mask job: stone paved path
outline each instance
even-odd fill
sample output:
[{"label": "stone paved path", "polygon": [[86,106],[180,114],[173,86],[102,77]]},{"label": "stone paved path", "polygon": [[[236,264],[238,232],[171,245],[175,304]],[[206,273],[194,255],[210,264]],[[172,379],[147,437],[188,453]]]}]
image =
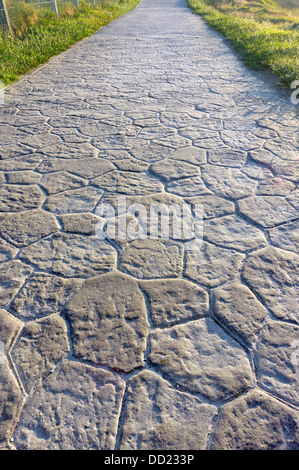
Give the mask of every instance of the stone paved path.
[{"label": "stone paved path", "polygon": [[[6,95],[6,106],[0,109],[1,154],[0,169],[0,340],[5,344],[0,367],[0,438],[2,448],[39,449],[299,449],[298,379],[299,367],[298,265],[299,215],[298,118],[288,96],[276,90],[263,75],[248,71],[220,36],[211,30],[179,0],[145,0],[133,11],[105,27],[10,88]],[[148,208],[153,203],[203,206],[203,244],[199,250],[187,249],[188,239],[98,239],[94,230],[102,220],[96,209],[101,201],[116,207],[118,193]]]}]

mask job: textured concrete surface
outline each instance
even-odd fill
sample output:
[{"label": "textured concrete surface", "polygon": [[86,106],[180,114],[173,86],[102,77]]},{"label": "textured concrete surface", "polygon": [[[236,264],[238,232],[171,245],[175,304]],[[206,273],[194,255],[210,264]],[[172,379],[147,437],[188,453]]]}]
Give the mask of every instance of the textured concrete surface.
[{"label": "textured concrete surface", "polygon": [[[0,340],[3,347],[0,368],[0,446],[4,449],[299,449],[299,320],[298,311],[299,222],[298,107],[291,104],[290,93],[278,89],[268,75],[247,70],[225,41],[187,8],[183,0],[142,0],[138,7],[30,74],[6,91],[5,106],[0,108]],[[203,243],[191,251],[189,236],[162,238],[110,236],[100,241],[96,231],[104,216],[97,211],[101,202],[117,207],[118,195],[126,196],[128,203],[148,208],[152,204],[201,205],[203,217]],[[126,218],[125,205],[116,220],[133,233],[132,214]]]}]

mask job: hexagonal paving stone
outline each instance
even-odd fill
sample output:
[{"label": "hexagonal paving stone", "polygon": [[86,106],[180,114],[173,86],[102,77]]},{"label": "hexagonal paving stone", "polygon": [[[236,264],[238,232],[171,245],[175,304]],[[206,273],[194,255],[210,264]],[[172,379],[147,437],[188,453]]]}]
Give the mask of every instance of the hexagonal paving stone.
[{"label": "hexagonal paving stone", "polygon": [[23,287],[18,293],[14,299],[11,305],[12,310],[16,313],[18,317],[24,320],[33,320],[54,313],[59,313],[62,309],[67,300],[82,283],[84,281],[80,279],[65,279],[45,273],[34,273]]},{"label": "hexagonal paving stone", "polygon": [[7,172],[13,171],[26,170],[34,170],[37,166],[45,157],[44,155],[37,153],[32,154],[23,155],[16,157],[7,159],[7,160],[0,161],[0,170]]},{"label": "hexagonal paving stone", "polygon": [[57,114],[55,117],[51,117],[49,121],[49,123],[52,127],[65,129],[69,128],[73,129],[80,128],[89,124],[90,124],[91,128],[94,121],[89,119],[89,116],[85,116],[78,114],[80,113],[74,115],[74,110],[72,110],[72,112],[70,116],[64,117],[59,117]]},{"label": "hexagonal paving stone", "polygon": [[268,168],[260,165],[253,162],[248,162],[245,166],[241,168],[242,173],[243,173],[249,177],[258,180],[258,181],[270,179],[274,176],[273,175],[272,171]]},{"label": "hexagonal paving stone", "polygon": [[[110,135],[106,135],[104,139],[103,136],[97,137],[92,138],[91,142],[94,147],[101,151],[106,150],[106,151],[115,150],[121,150],[125,149],[127,150],[131,149],[136,141],[136,136],[129,136],[125,134],[117,133],[117,127],[116,129],[116,133]],[[138,138],[139,145],[145,144],[147,140]]]},{"label": "hexagonal paving stone", "polygon": [[106,365],[117,370],[130,371],[137,367],[144,365],[144,354],[146,347],[146,340],[149,327],[144,298],[138,287],[138,283],[128,276],[118,272],[113,272],[89,280],[79,289],[66,306],[66,313],[71,325],[74,353],[78,357],[92,362],[96,364]]},{"label": "hexagonal paving stone", "polygon": [[237,203],[238,212],[250,221],[263,227],[268,228],[290,221],[298,217],[298,213],[283,197],[277,196],[253,196],[255,197],[246,198],[239,201]]},{"label": "hexagonal paving stone", "polygon": [[34,136],[36,134],[48,134],[50,133],[52,129],[49,125],[48,123],[38,120],[38,121],[34,123],[34,122],[29,123],[29,120],[26,124],[22,123],[22,125],[19,120],[18,123],[18,128],[24,132],[25,132]]},{"label": "hexagonal paving stone", "polygon": [[97,156],[98,152],[92,145],[88,144],[83,144],[57,143],[56,145],[52,145],[44,146],[40,149],[40,153],[50,157],[57,157],[67,159],[77,159],[88,158]]},{"label": "hexagonal paving stone", "polygon": [[[161,239],[188,240],[194,237],[194,219],[190,203],[189,205],[179,196],[166,192],[161,192],[150,195],[143,196],[135,201],[126,200],[128,206],[127,210],[127,214],[134,216],[141,227],[148,236],[153,239]],[[134,222],[127,229],[127,235],[132,235],[127,237],[128,242],[134,238]],[[116,209],[120,212],[119,208]]]},{"label": "hexagonal paving stone", "polygon": [[151,205],[158,204],[165,204],[169,206],[173,205],[171,204],[176,204],[180,206],[185,205],[185,202],[183,198],[179,196],[163,191],[164,192],[160,192],[149,195],[143,196],[137,200],[146,207],[148,211],[149,212]]},{"label": "hexagonal paving stone", "polygon": [[233,199],[237,199],[248,196],[251,196],[254,192],[257,185],[256,181],[249,178],[243,173],[239,169],[213,165],[207,165],[202,168],[202,179],[209,190],[213,191],[216,195]]},{"label": "hexagonal paving stone", "polygon": [[129,383],[122,435],[120,450],[183,449],[206,449],[210,433],[212,432],[212,424],[217,412],[217,408],[211,405],[203,404],[197,397],[175,390],[164,380],[156,374],[150,371],[144,371],[130,379]]},{"label": "hexagonal paving stone", "polygon": [[59,360],[66,356],[70,349],[67,328],[65,322],[59,315],[54,314],[37,321],[28,322],[23,329],[22,333],[12,351],[12,358],[22,376],[24,383],[29,391],[33,389],[41,378],[49,374]]},{"label": "hexagonal paving stone", "polygon": [[252,390],[247,394],[233,401],[222,408],[219,421],[218,421],[212,446],[212,450],[298,450],[299,438],[299,419],[298,412],[259,390]]},{"label": "hexagonal paving stone", "polygon": [[277,246],[279,248],[291,251],[298,253],[299,251],[299,220],[291,222],[268,230],[269,237],[273,245]]},{"label": "hexagonal paving stone", "polygon": [[289,160],[295,160],[298,158],[297,145],[296,147],[297,142],[295,142],[295,146],[294,147],[293,142],[288,140],[281,137],[279,139],[275,139],[273,140],[267,141],[265,145],[265,149],[276,154],[281,158]]},{"label": "hexagonal paving stone", "polygon": [[134,121],[134,125],[142,128],[145,127],[150,127],[157,126],[160,124],[160,120],[158,118],[152,117],[148,117],[146,118],[141,118],[137,119]]},{"label": "hexagonal paving stone", "polygon": [[228,335],[210,319],[201,319],[185,324],[172,327],[168,329],[153,332],[150,337],[150,352],[149,359],[164,375],[187,391],[199,393],[213,401],[231,397],[253,385],[253,376],[249,361],[244,351],[237,342]]},{"label": "hexagonal paving stone", "polygon": [[[151,141],[151,142],[138,138],[138,144],[134,138],[134,141],[125,141],[123,147],[121,144],[118,148],[122,149],[123,148],[128,148],[132,156],[141,161],[152,163],[155,161],[164,159],[170,157],[173,152],[173,148]],[[111,149],[112,147],[109,147],[109,154]],[[113,146],[113,141],[111,145]],[[133,144],[131,147],[131,143]]]},{"label": "hexagonal paving stone", "polygon": [[6,173],[6,177],[7,183],[12,184],[31,184],[38,183],[41,177],[42,176],[34,171],[28,170],[24,170],[26,171],[14,171]]},{"label": "hexagonal paving stone", "polygon": [[139,283],[148,300],[150,315],[155,327],[164,327],[173,325],[188,320],[193,320],[202,317],[208,313],[209,303],[208,295],[206,291],[200,287],[186,280],[179,279],[156,280],[142,281]]},{"label": "hexagonal paving stone", "polygon": [[272,394],[277,396],[288,402],[297,406],[299,406],[299,326],[276,321],[269,321],[263,329],[259,337],[256,347],[255,358],[256,356],[259,383],[261,387],[267,390]]},{"label": "hexagonal paving stone", "polygon": [[[19,250],[15,247],[6,242],[5,240],[1,239],[0,240],[0,263],[11,260],[11,259],[15,257],[18,251]],[[1,229],[1,225],[0,226],[0,231]]]},{"label": "hexagonal paving stone", "polygon": [[18,212],[26,210],[35,209],[41,206],[45,198],[45,196],[38,186],[34,185],[27,185],[5,184],[0,185],[0,211],[5,212]]},{"label": "hexagonal paving stone", "polygon": [[177,133],[173,132],[175,133],[163,136],[161,134],[161,138],[157,137],[159,136],[154,136],[154,140],[152,141],[156,143],[156,144],[160,144],[164,146],[164,148],[167,146],[172,147],[172,150],[177,149],[190,144],[191,143],[188,137],[187,138],[183,137]]},{"label": "hexagonal paving stone", "polygon": [[74,174],[79,176],[83,178],[89,179],[94,178],[106,173],[115,169],[113,164],[107,160],[100,158],[94,157],[88,158],[81,158],[73,160],[57,158],[53,158],[44,160],[38,167],[38,171],[42,173],[54,172],[63,170]]},{"label": "hexagonal paving stone", "polygon": [[95,234],[96,226],[101,219],[95,215],[91,213],[87,212],[88,213],[78,213],[62,214],[59,218],[62,224],[64,232],[77,233],[82,234],[91,235]]},{"label": "hexagonal paving stone", "polygon": [[22,138],[21,143],[27,146],[29,146],[36,149],[41,153],[43,153],[43,148],[48,145],[52,147],[52,148],[56,148],[60,145],[61,141],[60,137],[57,136],[52,133],[46,132],[34,132],[33,134],[29,134],[24,138]]},{"label": "hexagonal paving stone", "polygon": [[246,162],[247,156],[247,152],[239,150],[227,149],[223,149],[219,150],[211,150],[207,152],[208,156],[208,163],[217,165],[221,165],[227,167],[231,167],[240,168],[244,166]]},{"label": "hexagonal paving stone", "polygon": [[149,140],[155,139],[155,141],[164,142],[170,142],[173,140],[171,139],[175,137],[175,129],[168,127],[167,127],[160,124],[159,125],[152,127],[144,127],[140,130],[134,128],[134,132],[136,136],[138,132],[138,138]]},{"label": "hexagonal paving stone", "polygon": [[178,160],[165,159],[155,163],[151,165],[150,170],[153,174],[158,176],[162,179],[166,181],[170,181],[176,179],[188,177],[192,177],[197,175],[200,176],[199,168],[186,162]]},{"label": "hexagonal paving stone", "polygon": [[23,324],[20,320],[16,318],[4,309],[0,309],[0,341],[3,343],[5,351],[8,351],[18,335],[21,331]]},{"label": "hexagonal paving stone", "polygon": [[194,176],[192,177],[179,179],[171,182],[167,184],[167,191],[178,195],[184,197],[189,197],[206,194],[213,194],[208,190],[199,176]]},{"label": "hexagonal paving stone", "polygon": [[42,238],[60,230],[60,228],[55,217],[47,212],[40,209],[34,209],[30,211],[15,213],[5,213],[0,215],[0,235],[12,243],[18,246],[26,246]]},{"label": "hexagonal paving stone", "polygon": [[33,272],[33,268],[24,264],[21,261],[18,260],[14,261],[10,261],[0,264],[0,307],[6,307],[17,293],[25,281],[28,276]]},{"label": "hexagonal paving stone", "polygon": [[25,397],[15,377],[9,367],[6,359],[4,364],[0,364],[0,441],[4,441],[6,439],[10,439],[13,431],[14,426],[22,407]]},{"label": "hexagonal paving stone", "polygon": [[149,164],[145,162],[139,161],[134,158],[126,158],[118,160],[113,160],[114,165],[116,165],[119,170],[125,171],[142,172],[146,172],[149,166]]},{"label": "hexagonal paving stone", "polygon": [[295,190],[297,191],[294,191],[289,195],[286,196],[286,199],[297,212],[298,215],[299,211],[299,190]]},{"label": "hexagonal paving stone", "polygon": [[195,245],[195,249],[186,251],[186,260],[185,275],[193,280],[209,287],[215,287],[228,281],[232,281],[237,277],[244,259],[244,255],[235,251],[223,248],[204,242],[200,246],[198,250]]},{"label": "hexagonal paving stone", "polygon": [[[136,159],[131,154],[131,149],[130,152],[124,149],[113,149],[111,148],[106,150],[101,150],[99,154],[99,158],[103,159],[103,160],[111,162],[114,166],[114,162],[116,162],[116,166],[119,161],[122,160],[135,159],[133,160],[140,161]],[[148,166],[148,163],[145,164]],[[143,162],[140,163],[143,164]]]},{"label": "hexagonal paving stone", "polygon": [[145,174],[138,172],[128,172],[120,171],[114,170],[116,171],[111,172],[92,180],[92,184],[97,186],[102,189],[109,191],[118,192],[119,194],[136,195],[144,195],[159,192],[163,190],[164,188],[161,182],[154,178],[151,178]]},{"label": "hexagonal paving stone", "polygon": [[299,172],[298,157],[293,161],[289,161],[281,162],[281,160],[278,162],[274,162],[273,167],[278,176],[280,176],[285,179],[289,180],[295,183],[299,183]]},{"label": "hexagonal paving stone", "polygon": [[284,196],[292,193],[296,189],[296,185],[291,182],[280,177],[271,177],[273,178],[268,178],[259,182],[256,192],[256,195],[269,196]]},{"label": "hexagonal paving stone", "polygon": [[56,171],[58,172],[48,173],[43,175],[39,181],[39,185],[46,190],[48,194],[55,194],[67,190],[79,188],[85,186],[87,183],[87,181],[80,177],[67,172],[68,171]]},{"label": "hexagonal paving stone", "polygon": [[118,216],[106,219],[107,218],[99,218],[96,226],[95,227],[95,235],[101,239],[106,239],[112,242],[112,244],[117,244],[121,248],[125,248],[130,241],[146,236],[146,224],[142,218],[133,216],[128,213],[127,215],[125,214]]},{"label": "hexagonal paving stone", "polygon": [[171,156],[171,159],[185,161],[183,162],[191,163],[195,165],[199,165],[207,163],[206,162],[206,152],[203,150],[199,148],[190,146],[191,147],[185,147],[177,149]]},{"label": "hexagonal paving stone", "polygon": [[110,245],[94,236],[86,236],[78,234],[55,234],[50,237],[43,239],[23,249],[20,257],[35,265],[41,270],[50,270],[54,273],[66,277],[88,277],[112,270],[116,264],[117,256],[116,250]]},{"label": "hexagonal paving stone", "polygon": [[223,217],[211,220],[205,221],[203,228],[203,235],[206,240],[217,245],[238,250],[245,252],[248,250],[265,246],[267,242],[265,236],[261,230],[235,215],[229,215]]},{"label": "hexagonal paving stone", "polygon": [[250,254],[244,264],[243,275],[245,280],[252,289],[261,297],[265,304],[271,311],[273,315],[280,319],[298,322],[299,320],[298,314],[299,310],[298,302],[299,294],[298,282],[299,256],[293,253],[273,247],[268,247]]},{"label": "hexagonal paving stone", "polygon": [[214,298],[213,307],[213,314],[224,326],[243,340],[247,345],[251,345],[259,331],[261,330],[264,321],[268,314],[266,309],[258,300],[250,290],[249,288],[237,281],[237,282],[218,288],[213,291]]},{"label": "hexagonal paving stone", "polygon": [[60,193],[49,196],[46,201],[44,206],[46,210],[58,214],[69,213],[88,212],[93,210],[103,193],[100,189],[94,188],[89,186],[87,187],[72,190],[68,190]]},{"label": "hexagonal paving stone", "polygon": [[257,149],[259,150],[253,150],[249,151],[249,156],[251,160],[260,164],[266,165],[269,167],[273,167],[273,163],[276,162],[280,162],[281,160],[275,155],[267,150],[261,149]]},{"label": "hexagonal paving stone", "polygon": [[121,270],[138,278],[152,278],[177,277],[181,275],[183,270],[183,245],[177,242],[170,240],[141,239],[129,243],[122,251],[120,263],[120,270]]},{"label": "hexagonal paving stone", "polygon": [[36,388],[34,392],[27,401],[23,411],[14,436],[14,441],[17,449],[36,450],[109,450],[114,448],[115,444],[118,423],[125,386],[123,380],[109,372],[80,363],[64,360],[54,372],[47,377],[41,385]]},{"label": "hexagonal paving stone", "polygon": [[208,219],[222,216],[231,214],[235,212],[235,207],[233,202],[223,198],[213,195],[201,195],[203,196],[198,196],[185,198],[186,202],[192,205],[202,205],[203,219]]},{"label": "hexagonal paving stone", "polygon": [[261,147],[263,143],[262,139],[258,137],[252,132],[248,129],[242,130],[238,127],[237,129],[233,130],[230,129],[222,131],[220,133],[221,138],[224,143],[225,144],[232,147],[232,148],[236,148],[244,150],[250,150],[256,148]]},{"label": "hexagonal paving stone", "polygon": [[[120,194],[116,192],[105,192],[101,198],[94,212],[97,216],[102,217],[103,215],[102,208],[102,204],[111,205],[115,212],[115,216],[123,215],[127,213],[130,206],[140,202],[142,198],[147,197],[151,199],[152,195],[145,196],[137,195],[128,195]],[[157,194],[163,194],[168,195],[168,193],[165,192]]]},{"label": "hexagonal paving stone", "polygon": [[[160,118],[162,123],[166,125],[169,125],[177,127],[183,127],[188,126],[188,125],[193,123],[194,125],[194,119],[198,118],[199,119],[203,117],[205,117],[204,113],[197,113],[194,111],[190,110],[189,113],[187,111],[182,113],[178,107],[176,112],[170,111],[172,112],[166,111],[161,113]],[[174,103],[172,103],[173,107]]]},{"label": "hexagonal paving stone", "polygon": [[[32,149],[30,149],[21,143],[17,143],[11,144],[9,143],[1,146],[0,155],[1,160],[9,159],[17,157],[21,155],[27,156],[27,155],[32,153]],[[14,141],[15,139],[15,134],[14,136]]]},{"label": "hexagonal paving stone", "polygon": [[[193,137],[198,137],[197,139],[193,140],[194,145],[200,147],[200,148],[209,150],[212,149],[218,149],[227,148],[227,147],[221,138],[218,132],[210,130],[204,130],[200,132],[198,132],[198,125],[196,133],[197,135],[193,134]],[[234,143],[233,147],[236,147],[235,143]],[[192,134],[190,134],[190,139],[192,135]]]}]

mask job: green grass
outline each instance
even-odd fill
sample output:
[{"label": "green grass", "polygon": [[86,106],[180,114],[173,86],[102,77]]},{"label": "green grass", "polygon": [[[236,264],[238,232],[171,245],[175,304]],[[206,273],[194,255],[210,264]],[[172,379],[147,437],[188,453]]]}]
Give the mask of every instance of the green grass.
[{"label": "green grass", "polygon": [[36,8],[28,4],[22,3],[18,9],[10,10],[16,12],[12,17],[13,35],[9,35],[6,31],[0,30],[0,80],[7,85],[19,79],[21,75],[46,62],[52,57],[64,51],[78,41],[96,32],[99,28],[135,7],[140,0],[104,0],[94,7],[89,3],[81,3],[80,9],[76,9],[71,2],[60,8],[60,15],[58,19],[50,9]]},{"label": "green grass", "polygon": [[250,67],[257,70],[270,70],[280,78],[280,85],[289,86],[294,80],[299,79],[299,11],[290,7],[298,7],[298,0],[280,0],[280,5],[273,0],[186,0],[195,13],[201,15],[206,22],[226,37],[230,42],[246,64]]}]

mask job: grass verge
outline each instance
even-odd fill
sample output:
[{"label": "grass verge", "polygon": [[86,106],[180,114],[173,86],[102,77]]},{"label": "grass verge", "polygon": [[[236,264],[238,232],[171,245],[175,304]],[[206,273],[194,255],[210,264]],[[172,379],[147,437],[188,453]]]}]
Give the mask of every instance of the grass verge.
[{"label": "grass verge", "polygon": [[14,35],[9,35],[6,31],[0,30],[0,80],[7,85],[19,79],[21,75],[46,62],[52,57],[66,50],[73,44],[94,33],[102,26],[107,24],[118,17],[134,8],[141,0],[104,0],[92,7],[91,3],[80,2],[80,8],[76,9],[72,3],[65,3],[59,10],[59,19],[50,9],[38,7],[23,3],[15,10],[12,20]]},{"label": "grass verge", "polygon": [[193,9],[194,13],[201,15],[206,22],[228,39],[245,63],[250,67],[257,70],[270,70],[280,77],[280,85],[289,86],[294,80],[299,79],[299,10],[291,7],[297,6],[293,0],[279,0],[280,4],[272,0],[187,0],[188,5]]}]

